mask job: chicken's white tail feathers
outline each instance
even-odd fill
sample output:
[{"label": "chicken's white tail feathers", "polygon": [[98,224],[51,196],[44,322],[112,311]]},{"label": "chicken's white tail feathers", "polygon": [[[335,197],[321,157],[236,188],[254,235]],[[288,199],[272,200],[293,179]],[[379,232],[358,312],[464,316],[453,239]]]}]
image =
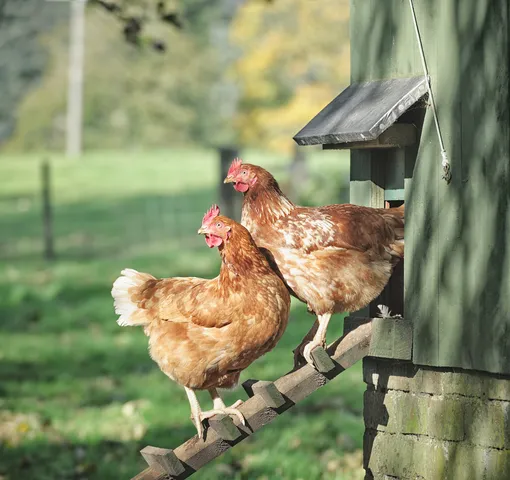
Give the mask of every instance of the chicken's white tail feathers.
[{"label": "chicken's white tail feathers", "polygon": [[120,326],[136,326],[149,324],[150,320],[147,316],[145,310],[139,308],[137,304],[132,299],[133,294],[136,294],[136,289],[142,286],[148,281],[156,279],[152,275],[145,273],[141,273],[133,269],[123,269],[119,277],[114,281],[111,293],[114,300],[115,313],[120,315],[117,322]]}]

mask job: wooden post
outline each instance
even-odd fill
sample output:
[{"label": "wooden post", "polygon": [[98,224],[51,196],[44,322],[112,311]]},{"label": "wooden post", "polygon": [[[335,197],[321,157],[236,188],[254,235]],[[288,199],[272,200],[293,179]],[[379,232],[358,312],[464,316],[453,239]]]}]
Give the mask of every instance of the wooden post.
[{"label": "wooden post", "polygon": [[43,230],[44,252],[44,258],[47,260],[51,260],[55,259],[53,229],[53,216],[51,200],[51,172],[50,165],[47,159],[44,159],[41,165],[41,180],[42,212]]},{"label": "wooden post", "polygon": [[69,56],[67,117],[66,138],[66,153],[69,158],[74,158],[80,156],[82,151],[83,82],[85,47],[85,8],[86,0],[71,0],[70,5],[70,27]]},{"label": "wooden post", "polygon": [[219,193],[220,201],[220,207],[224,215],[233,219],[239,221],[241,212],[241,195],[233,190],[232,184],[224,184],[223,182],[227,174],[230,164],[235,158],[239,156],[239,150],[235,147],[219,147],[220,167],[220,189]]},{"label": "wooden post", "polygon": [[292,201],[299,204],[299,197],[304,185],[308,178],[308,170],[306,162],[306,153],[304,147],[301,147],[295,143],[293,158],[290,168],[289,189],[289,196]]}]

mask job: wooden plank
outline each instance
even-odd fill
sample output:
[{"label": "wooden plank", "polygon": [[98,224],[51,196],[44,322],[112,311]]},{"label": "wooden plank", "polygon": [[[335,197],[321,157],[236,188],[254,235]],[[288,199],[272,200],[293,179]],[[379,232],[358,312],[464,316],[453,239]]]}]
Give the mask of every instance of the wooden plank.
[{"label": "wooden plank", "polygon": [[[449,30],[457,25],[458,15],[466,13],[473,7],[469,0],[458,11],[445,4],[438,5],[435,35],[427,42],[434,48],[446,41],[449,45],[448,49],[441,48],[431,52],[431,67],[434,74],[433,83],[436,99],[441,95],[441,108],[438,112],[439,120],[450,162],[454,169],[450,185],[440,180],[443,171],[436,160],[438,181],[433,218],[436,234],[433,238],[433,247],[437,257],[435,277],[436,281],[437,311],[437,348],[432,352],[436,358],[433,365],[462,364],[463,349],[467,347],[468,337],[460,340],[459,336],[463,330],[463,316],[464,304],[468,301],[460,291],[469,279],[465,276],[470,274],[467,261],[449,261],[457,258],[457,246],[462,244],[465,234],[461,222],[461,217],[478,208],[483,197],[475,199],[476,205],[471,206],[465,205],[469,210],[463,211],[463,200],[459,201],[459,192],[466,194],[471,190],[472,184],[463,185],[461,172],[462,164],[471,160],[473,156],[470,151],[462,152],[462,127],[467,123],[472,125],[467,134],[476,136],[481,118],[462,119],[462,97],[459,83],[462,67],[459,61],[464,47],[457,35],[453,35]],[[476,249],[476,244],[483,246],[483,230],[490,228],[487,222],[487,214],[476,219],[477,240],[470,245],[470,250]],[[417,338],[417,358],[423,358],[428,355],[429,346]],[[442,293],[442,286],[452,286],[456,293],[446,295]],[[420,323],[427,321],[423,311],[420,314]],[[484,61],[485,52],[474,61]],[[469,361],[464,368],[473,368],[473,363]],[[470,310],[470,315],[478,316],[475,309]],[[476,341],[480,341],[483,336],[480,331]],[[478,175],[470,180],[477,183]],[[484,102],[491,102],[484,94]],[[440,267],[443,262],[447,264],[447,268]],[[434,139],[434,145],[439,148],[438,142]],[[473,319],[477,325],[477,319]]]},{"label": "wooden plank", "polygon": [[[411,191],[406,192],[406,245],[405,284],[405,315],[413,321],[414,331],[413,362],[432,365],[437,364],[439,339],[438,321],[439,317],[438,303],[438,269],[439,263],[437,248],[438,235],[437,228],[437,217],[439,209],[438,199],[441,177],[439,147],[431,110],[427,109],[424,121],[420,147],[415,165]],[[420,2],[415,2],[416,13],[420,29],[423,33],[422,40],[428,61],[433,89],[438,87],[435,54],[438,48],[446,50],[443,46],[438,46],[435,41],[438,26],[433,13],[428,7]],[[417,43],[414,32],[408,32],[407,38],[403,39],[409,46],[409,58],[414,54],[416,66],[421,69]],[[439,2],[434,0],[433,7],[440,8]],[[427,344],[426,352],[420,348]]]},{"label": "wooden plank", "polygon": [[310,353],[315,367],[318,371],[322,373],[326,373],[334,369],[335,367],[334,363],[325,349],[321,347],[315,347]]},{"label": "wooden plank", "polygon": [[218,436],[224,440],[233,441],[240,437],[241,433],[237,428],[232,419],[232,418],[227,415],[215,415],[214,417],[210,418],[208,422],[210,427],[218,434]]},{"label": "wooden plank", "polygon": [[400,189],[390,190],[386,189],[384,193],[384,200],[387,201],[400,201],[400,200],[404,201],[405,199],[405,191],[404,189]]},{"label": "wooden plank", "polygon": [[323,149],[328,150],[362,149],[380,149],[399,148],[416,144],[417,138],[416,129],[415,125],[411,125],[399,123],[391,126],[374,140],[353,142],[326,144],[323,145]]},{"label": "wooden plank", "polygon": [[335,363],[335,368],[326,374],[318,372],[308,364],[295,371],[290,372],[274,382],[274,386],[286,401],[277,409],[269,407],[262,395],[256,394],[244,402],[239,408],[246,421],[246,426],[241,425],[237,419],[233,420],[240,434],[235,440],[227,441],[212,429],[206,429],[204,439],[199,439],[196,435],[173,451],[185,469],[181,474],[164,477],[158,476],[154,465],[134,478],[138,480],[182,479],[187,478],[206,464],[259,429],[270,423],[280,414],[284,412],[325,384],[368,354],[372,332],[372,323],[363,323],[355,329],[346,334],[328,347],[327,351]]},{"label": "wooden plank", "polygon": [[151,446],[147,446],[140,452],[148,464],[153,470],[174,475],[179,475],[184,472],[184,468],[180,461],[176,456],[173,450]]},{"label": "wooden plank", "polygon": [[130,480],[167,480],[170,478],[167,473],[162,472],[158,469],[157,468],[149,467],[141,472]]},{"label": "wooden plank", "polygon": [[373,335],[369,355],[377,357],[404,360],[411,360],[412,356],[413,334],[411,322],[405,319],[385,318],[374,318],[372,322],[373,324]]},{"label": "wooden plank", "polygon": [[403,113],[427,93],[427,86],[424,74],[409,78],[391,78],[369,82],[352,83],[325,107],[304,127],[294,137],[295,142],[300,145],[317,145],[355,143],[359,147],[366,142],[382,138],[373,144],[378,147],[393,143],[395,145],[415,139],[412,127],[397,128],[388,135],[384,134],[399,118]]},{"label": "wooden plank", "polygon": [[249,380],[243,383],[243,387],[249,396],[251,397],[254,395],[260,395],[268,406],[272,408],[276,409],[284,405],[286,401],[282,395],[275,386],[273,382],[265,381]]},{"label": "wooden plank", "polygon": [[355,317],[351,316],[344,319],[344,334],[354,330],[361,325],[372,322],[372,336],[369,353],[370,356],[403,360],[410,360],[412,356],[413,335],[412,334],[412,322],[401,318],[375,318]]}]

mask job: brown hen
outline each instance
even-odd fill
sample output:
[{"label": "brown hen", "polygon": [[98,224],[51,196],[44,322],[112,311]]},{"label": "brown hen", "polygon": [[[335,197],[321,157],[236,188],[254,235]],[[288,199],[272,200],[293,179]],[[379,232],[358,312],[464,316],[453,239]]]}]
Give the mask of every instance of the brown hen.
[{"label": "brown hen", "polygon": [[395,265],[404,255],[404,206],[391,209],[378,209],[347,204],[325,206],[315,208],[295,206],[282,192],[273,176],[267,170],[255,165],[245,164],[239,159],[235,159],[230,168],[224,183],[233,183],[236,190],[244,193],[241,222],[250,232],[257,245],[270,251],[288,287],[296,297],[307,304],[309,310],[317,316],[317,321],[295,351],[295,363],[299,363],[299,356],[303,354],[307,362],[313,365],[310,353],[315,347],[325,345],[327,327],[332,314],[336,312],[352,312],[363,308],[378,296],[387,284]]},{"label": "brown hen", "polygon": [[[199,437],[203,434],[202,421],[218,413],[235,415],[244,423],[243,415],[236,409],[240,401],[227,408],[220,397],[216,388],[232,388],[238,383],[240,372],[275,346],[285,329],[289,316],[290,297],[284,283],[271,268],[265,256],[260,252],[246,228],[230,219],[219,215],[219,208],[214,205],[204,217],[199,233],[204,234],[209,248],[218,247],[222,262],[219,275],[215,279],[189,278],[173,278],[157,279],[149,274],[126,268],[114,283],[112,293],[115,303],[115,312],[120,315],[117,323],[122,326],[143,326],[145,334],[149,337],[149,350],[152,358],[167,376],[185,388]],[[211,411],[202,411],[194,391],[209,390],[214,405]]]}]

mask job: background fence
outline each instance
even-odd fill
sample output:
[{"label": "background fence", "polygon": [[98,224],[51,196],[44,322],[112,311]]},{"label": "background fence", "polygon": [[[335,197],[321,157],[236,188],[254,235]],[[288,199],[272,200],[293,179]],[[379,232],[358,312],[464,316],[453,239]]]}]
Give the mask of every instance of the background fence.
[{"label": "background fence", "polygon": [[[160,253],[183,249],[192,251],[203,246],[203,240],[196,233],[204,213],[212,203],[218,202],[224,212],[239,218],[242,196],[233,191],[231,185],[223,185],[218,152],[177,152],[146,155],[138,154],[121,158],[107,154],[93,156],[80,164],[60,158],[13,159],[2,163],[3,177],[7,180],[0,194],[0,260],[10,260],[28,258],[96,258]],[[306,202],[309,190],[323,189],[320,163],[315,164],[314,173],[309,173],[306,162],[300,154],[296,162],[284,157],[255,155],[255,160],[270,166],[294,200]],[[347,201],[346,185],[344,176],[330,190],[338,188],[337,192],[329,193],[330,201]],[[336,153],[336,167],[345,170],[345,164]]]}]

